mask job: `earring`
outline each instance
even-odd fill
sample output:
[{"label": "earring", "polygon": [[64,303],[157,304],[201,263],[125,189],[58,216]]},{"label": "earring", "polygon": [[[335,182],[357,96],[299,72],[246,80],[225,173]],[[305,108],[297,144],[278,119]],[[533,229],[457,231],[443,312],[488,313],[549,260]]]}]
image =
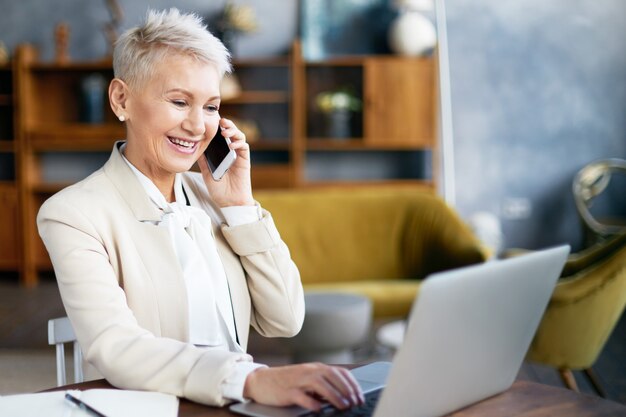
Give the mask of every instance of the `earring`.
[{"label": "earring", "polygon": [[124,122],[126,119],[124,115],[120,115],[119,117],[118,115],[118,118],[120,122]]}]

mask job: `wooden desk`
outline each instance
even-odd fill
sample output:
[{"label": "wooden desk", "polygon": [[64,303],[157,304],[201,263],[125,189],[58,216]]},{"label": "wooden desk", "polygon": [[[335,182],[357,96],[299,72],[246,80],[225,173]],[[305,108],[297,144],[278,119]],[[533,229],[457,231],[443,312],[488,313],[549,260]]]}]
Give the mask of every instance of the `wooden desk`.
[{"label": "wooden desk", "polygon": [[[535,417],[552,417],[565,416],[588,417],[626,416],[626,406],[597,397],[578,393],[565,389],[527,381],[516,381],[508,391],[451,414],[450,417],[493,417],[512,416]],[[229,412],[226,408],[217,408],[201,405],[181,398],[179,409],[179,417],[232,417],[238,415]],[[104,380],[97,380],[55,388],[50,390],[109,388],[114,388]]]}]

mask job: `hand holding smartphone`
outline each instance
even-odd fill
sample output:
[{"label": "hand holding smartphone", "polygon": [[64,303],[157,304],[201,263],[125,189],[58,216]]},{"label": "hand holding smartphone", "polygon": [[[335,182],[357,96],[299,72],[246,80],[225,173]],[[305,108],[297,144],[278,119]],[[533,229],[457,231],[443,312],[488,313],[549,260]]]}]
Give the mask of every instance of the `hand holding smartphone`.
[{"label": "hand holding smartphone", "polygon": [[211,141],[204,153],[212,176],[215,181],[219,181],[226,173],[231,166],[235,161],[237,156],[234,150],[230,149],[229,144],[231,143],[229,138],[225,138],[222,134],[219,126],[217,132]]}]

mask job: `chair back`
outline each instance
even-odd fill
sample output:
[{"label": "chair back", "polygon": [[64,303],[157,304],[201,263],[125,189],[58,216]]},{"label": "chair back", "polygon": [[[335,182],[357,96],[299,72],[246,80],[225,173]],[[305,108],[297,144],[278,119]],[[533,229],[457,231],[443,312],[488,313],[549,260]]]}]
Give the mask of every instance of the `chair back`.
[{"label": "chair back", "polygon": [[56,359],[57,381],[57,386],[61,386],[66,384],[65,356],[64,343],[73,343],[74,375],[74,383],[78,383],[83,382],[82,359],[82,354],[70,321],[68,317],[62,317],[48,320],[48,344],[56,346]]},{"label": "chair back", "polygon": [[596,161],[587,165],[578,172],[573,180],[572,189],[576,204],[577,209],[587,233],[594,235],[596,239],[626,232],[626,219],[600,219],[592,213],[590,209],[595,201],[607,188],[611,180],[613,174],[619,174],[626,176],[626,160],[612,158],[603,160]]},{"label": "chair back", "polygon": [[574,370],[590,368],[596,361],[626,307],[626,234],[619,235],[576,254],[571,255],[566,265],[561,279],[557,285],[528,353],[528,359],[561,369],[570,369]]}]

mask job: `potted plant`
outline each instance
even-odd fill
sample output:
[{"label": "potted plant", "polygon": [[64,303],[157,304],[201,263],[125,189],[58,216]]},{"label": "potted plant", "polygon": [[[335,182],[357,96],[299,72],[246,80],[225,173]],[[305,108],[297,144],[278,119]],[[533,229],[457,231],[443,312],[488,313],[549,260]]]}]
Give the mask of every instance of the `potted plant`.
[{"label": "potted plant", "polygon": [[321,92],[316,96],[315,101],[318,110],[326,116],[327,129],[327,133],[329,137],[343,138],[350,137],[351,133],[350,122],[352,114],[361,110],[362,106],[362,100],[347,88]]}]

